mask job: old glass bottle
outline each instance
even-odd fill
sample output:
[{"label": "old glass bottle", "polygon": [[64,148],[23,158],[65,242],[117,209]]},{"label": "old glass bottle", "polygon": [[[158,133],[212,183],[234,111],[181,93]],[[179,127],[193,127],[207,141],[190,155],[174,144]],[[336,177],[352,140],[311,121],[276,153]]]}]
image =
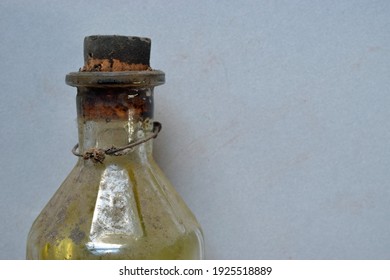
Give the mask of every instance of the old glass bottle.
[{"label": "old glass bottle", "polygon": [[[146,38],[119,36],[89,36],[84,39],[84,67],[78,72],[69,73],[66,78],[67,84],[77,87],[77,105],[79,140],[79,147],[75,153],[80,156],[74,168],[34,222],[30,231],[27,244],[27,259],[201,259],[203,255],[203,238],[201,229],[196,219],[166,178],[154,160],[152,154],[152,140],[146,141],[159,128],[157,123],[153,123],[153,87],[164,83],[165,73],[149,68],[150,40]],[[112,147],[122,147],[138,141],[142,142],[133,147],[114,153]]]}]

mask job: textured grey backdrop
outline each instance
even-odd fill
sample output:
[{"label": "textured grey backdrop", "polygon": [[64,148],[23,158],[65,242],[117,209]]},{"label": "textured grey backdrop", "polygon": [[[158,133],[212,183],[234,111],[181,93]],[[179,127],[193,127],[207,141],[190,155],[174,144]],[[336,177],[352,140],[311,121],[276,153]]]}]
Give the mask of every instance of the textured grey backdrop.
[{"label": "textured grey backdrop", "polygon": [[76,162],[69,149],[77,142],[75,100],[75,89],[64,85],[65,73],[77,70],[82,64],[82,45],[84,36],[95,34],[139,35],[152,38],[152,67],[166,71],[167,84],[156,89],[156,118],[163,123],[164,129],[155,143],[156,159],[198,218],[203,227],[206,239],[206,258],[211,259],[390,259],[390,253],[390,15],[390,1],[77,1],[27,1],[1,0],[0,5],[0,121],[1,166],[0,171],[0,259],[24,259],[26,238],[30,225]]}]

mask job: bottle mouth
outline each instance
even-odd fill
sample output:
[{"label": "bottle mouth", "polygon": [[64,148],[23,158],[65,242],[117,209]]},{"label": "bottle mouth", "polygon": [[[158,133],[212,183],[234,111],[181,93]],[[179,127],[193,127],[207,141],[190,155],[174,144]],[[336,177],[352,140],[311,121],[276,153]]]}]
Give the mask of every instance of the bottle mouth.
[{"label": "bottle mouth", "polygon": [[66,75],[65,83],[69,85],[77,87],[81,86],[88,87],[145,87],[156,86],[161,85],[165,83],[165,72],[158,70],[150,70],[146,71],[132,71],[110,72],[72,72]]},{"label": "bottle mouth", "polygon": [[72,72],[66,75],[66,84],[71,86],[100,87],[124,87],[128,86],[135,87],[142,87],[162,85],[165,81],[165,76],[164,72],[157,70],[153,70],[150,66],[150,60],[151,40],[148,38],[129,36],[111,35],[92,35],[84,38],[84,66],[77,72]]}]

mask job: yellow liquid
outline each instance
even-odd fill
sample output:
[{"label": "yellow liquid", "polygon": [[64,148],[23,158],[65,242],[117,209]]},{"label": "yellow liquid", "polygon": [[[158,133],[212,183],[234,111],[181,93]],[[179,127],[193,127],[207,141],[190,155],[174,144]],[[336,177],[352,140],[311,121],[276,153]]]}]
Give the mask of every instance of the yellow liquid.
[{"label": "yellow liquid", "polygon": [[43,247],[40,253],[40,259],[66,259],[70,260],[85,259],[96,260],[103,259],[107,260],[124,259],[150,260],[179,259],[199,259],[200,257],[198,238],[194,233],[177,240],[172,244],[157,250],[147,241],[139,241],[137,245],[131,248],[131,246],[119,248],[115,247],[102,250],[90,250],[85,246],[76,245],[71,239],[65,239],[55,245],[48,243]]}]

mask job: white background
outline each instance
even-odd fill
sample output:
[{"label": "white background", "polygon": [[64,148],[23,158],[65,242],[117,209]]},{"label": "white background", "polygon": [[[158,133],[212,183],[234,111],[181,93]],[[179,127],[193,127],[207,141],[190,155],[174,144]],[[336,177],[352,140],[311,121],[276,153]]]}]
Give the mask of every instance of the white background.
[{"label": "white background", "polygon": [[88,35],[109,34],[144,36],[152,39],[152,67],[166,72],[166,85],[156,88],[156,118],[163,123],[163,130],[155,143],[155,158],[200,221],[206,235],[206,259],[390,259],[390,253],[390,54],[390,1],[148,1],[28,1],[0,0],[0,145],[1,149],[0,188],[0,259],[24,259],[27,233],[33,221],[75,164],[76,159],[69,151],[77,141],[75,98],[76,90],[64,84],[67,72],[76,71],[83,65],[83,38]]}]

